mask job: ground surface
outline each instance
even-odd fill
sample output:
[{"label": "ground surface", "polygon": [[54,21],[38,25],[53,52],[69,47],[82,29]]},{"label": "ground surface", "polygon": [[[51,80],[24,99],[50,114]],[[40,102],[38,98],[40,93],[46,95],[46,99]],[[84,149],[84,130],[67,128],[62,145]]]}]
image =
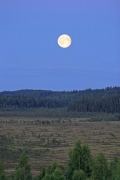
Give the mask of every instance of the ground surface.
[{"label": "ground surface", "polygon": [[69,150],[73,147],[76,140],[80,139],[84,143],[88,144],[90,148],[93,155],[97,154],[101,151],[105,154],[108,160],[112,159],[114,155],[120,157],[120,122],[103,122],[105,121],[99,122],[83,122],[87,120],[83,118],[69,119],[71,118],[65,119],[54,118],[24,117],[0,117],[0,137],[1,145],[0,143],[1,149],[1,159],[3,160],[5,169],[8,176],[14,170],[20,154],[23,150],[26,151],[29,157],[29,162],[31,166],[33,176],[34,175],[38,175],[42,167],[50,165],[53,161],[57,161],[61,165],[65,166],[68,159],[68,154]]}]

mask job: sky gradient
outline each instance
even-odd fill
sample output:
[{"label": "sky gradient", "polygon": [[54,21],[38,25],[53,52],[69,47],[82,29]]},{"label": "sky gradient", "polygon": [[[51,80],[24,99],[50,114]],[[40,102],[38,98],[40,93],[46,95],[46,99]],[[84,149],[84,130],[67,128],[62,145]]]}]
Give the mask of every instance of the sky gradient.
[{"label": "sky gradient", "polygon": [[[94,89],[104,88],[108,86],[120,86],[120,0],[76,0],[72,1],[68,0],[62,0],[58,1],[54,0],[0,0],[0,91],[11,91],[21,89],[38,89],[58,91],[67,90],[81,90],[89,88]],[[62,34],[68,34],[72,39],[71,47],[64,49],[58,46],[57,41],[58,37]]]}]

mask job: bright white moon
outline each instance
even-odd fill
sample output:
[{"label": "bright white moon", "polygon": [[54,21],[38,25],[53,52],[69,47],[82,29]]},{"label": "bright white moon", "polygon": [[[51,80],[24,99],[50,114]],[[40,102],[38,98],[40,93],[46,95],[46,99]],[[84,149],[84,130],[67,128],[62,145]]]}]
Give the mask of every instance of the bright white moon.
[{"label": "bright white moon", "polygon": [[58,39],[58,45],[63,48],[66,48],[70,46],[72,41],[71,40],[70,36],[66,35],[68,34],[65,34],[61,35]]}]

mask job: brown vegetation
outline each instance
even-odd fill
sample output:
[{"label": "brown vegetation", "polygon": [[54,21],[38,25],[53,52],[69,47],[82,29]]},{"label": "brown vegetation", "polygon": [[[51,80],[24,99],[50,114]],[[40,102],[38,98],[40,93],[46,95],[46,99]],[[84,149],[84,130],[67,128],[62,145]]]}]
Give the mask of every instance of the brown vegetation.
[{"label": "brown vegetation", "polygon": [[34,175],[37,175],[42,167],[47,166],[55,161],[64,166],[66,165],[67,160],[68,156],[68,152],[73,146],[76,140],[79,139],[83,142],[89,144],[92,154],[95,155],[102,151],[106,156],[108,160],[112,159],[115,155],[120,157],[120,122],[103,122],[105,121],[99,122],[87,122],[87,119],[81,118],[71,119],[73,118],[42,118],[34,117],[36,118],[24,117],[0,117],[0,142],[1,148],[1,158],[4,162],[4,166],[7,174],[11,173],[15,168],[16,163],[21,152],[24,151],[28,154],[30,161],[31,167]]}]

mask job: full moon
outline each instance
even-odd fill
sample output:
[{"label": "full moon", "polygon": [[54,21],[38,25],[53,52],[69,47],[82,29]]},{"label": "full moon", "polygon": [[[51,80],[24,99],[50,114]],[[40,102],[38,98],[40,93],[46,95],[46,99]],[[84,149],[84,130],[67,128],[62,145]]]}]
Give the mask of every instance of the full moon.
[{"label": "full moon", "polygon": [[66,48],[70,46],[71,44],[71,40],[70,36],[66,35],[68,34],[64,34],[60,36],[59,35],[58,41],[58,45],[63,48]]}]

